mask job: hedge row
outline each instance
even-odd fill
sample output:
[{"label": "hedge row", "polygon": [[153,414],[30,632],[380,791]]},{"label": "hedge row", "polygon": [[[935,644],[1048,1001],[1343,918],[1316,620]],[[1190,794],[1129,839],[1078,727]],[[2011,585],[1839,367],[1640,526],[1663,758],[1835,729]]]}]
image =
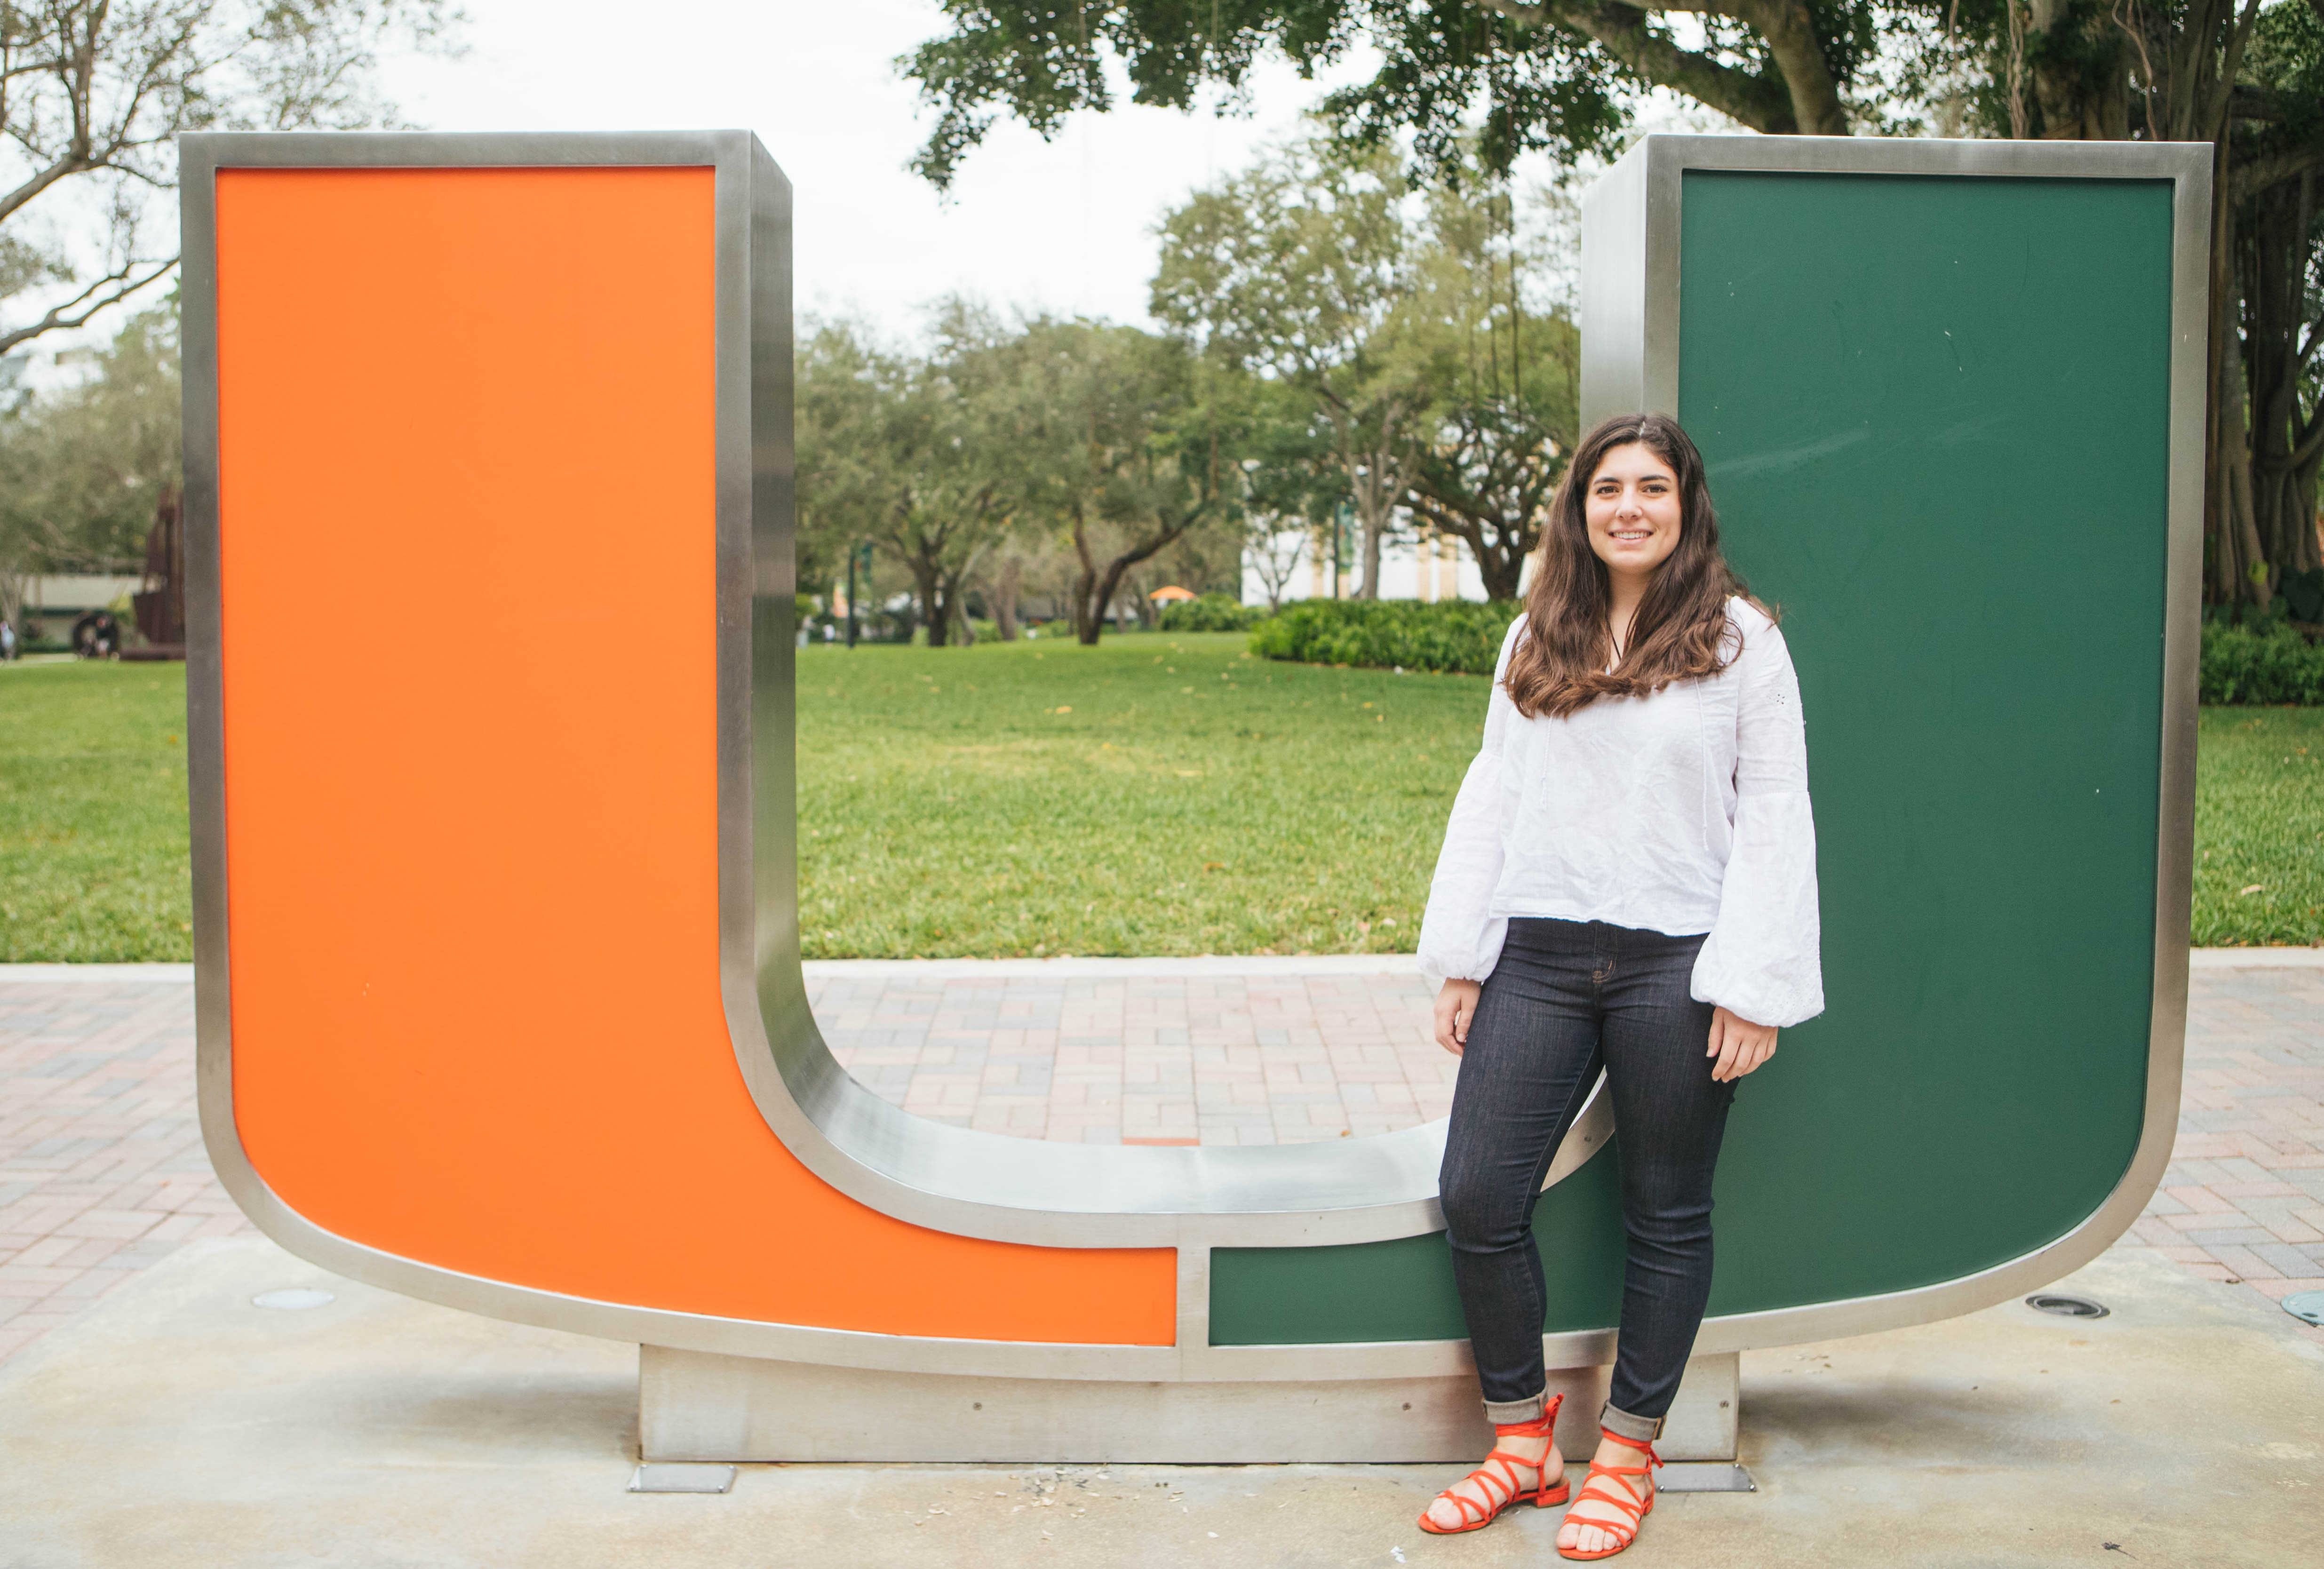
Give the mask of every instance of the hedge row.
[{"label": "hedge row", "polygon": [[1265,658],[1326,664],[1489,674],[1495,668],[1503,637],[1519,610],[1515,603],[1326,600],[1296,602],[1250,629],[1250,651]]},{"label": "hedge row", "polygon": [[1245,606],[1234,595],[1215,592],[1166,605],[1159,615],[1159,630],[1167,632],[1243,632],[1250,628],[1266,614],[1256,606]]},{"label": "hedge row", "polygon": [[[1250,651],[1272,659],[1325,664],[1490,674],[1517,605],[1507,603],[1325,600],[1296,602],[1250,628]],[[2199,695],[2205,705],[2324,705],[2324,644],[2312,643],[2294,627],[2280,621],[2256,625],[2207,623],[2202,626]]]},{"label": "hedge row", "polygon": [[2206,623],[2201,629],[2199,687],[2200,701],[2206,704],[2274,705],[2278,704],[2324,705],[2324,644],[2311,643],[2294,626],[2278,621],[2259,625]]}]

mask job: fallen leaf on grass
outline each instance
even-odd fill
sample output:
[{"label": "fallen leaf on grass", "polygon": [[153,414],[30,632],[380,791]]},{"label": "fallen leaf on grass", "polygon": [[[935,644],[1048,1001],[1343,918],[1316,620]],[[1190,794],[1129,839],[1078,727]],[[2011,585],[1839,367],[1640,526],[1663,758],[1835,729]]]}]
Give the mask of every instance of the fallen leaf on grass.
[{"label": "fallen leaf on grass", "polygon": [[2239,891],[2239,897],[2246,896],[2262,891],[2265,889],[2265,884],[2255,883],[2242,888]]}]

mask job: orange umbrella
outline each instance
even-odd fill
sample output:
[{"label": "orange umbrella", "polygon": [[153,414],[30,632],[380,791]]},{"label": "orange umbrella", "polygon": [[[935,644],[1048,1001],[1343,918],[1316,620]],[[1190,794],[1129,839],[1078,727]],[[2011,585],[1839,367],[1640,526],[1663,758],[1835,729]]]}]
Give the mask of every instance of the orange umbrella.
[{"label": "orange umbrella", "polygon": [[1172,602],[1195,599],[1197,595],[1185,588],[1173,585],[1157,589],[1149,595],[1148,599],[1158,602]]}]

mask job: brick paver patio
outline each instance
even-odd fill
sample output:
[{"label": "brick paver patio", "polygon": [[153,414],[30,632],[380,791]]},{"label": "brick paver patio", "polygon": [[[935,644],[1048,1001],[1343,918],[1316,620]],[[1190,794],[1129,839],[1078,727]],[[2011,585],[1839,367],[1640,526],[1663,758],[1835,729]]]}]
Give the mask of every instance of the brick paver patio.
[{"label": "brick paver patio", "polygon": [[[1428,999],[1416,977],[1393,974],[1123,975],[1047,973],[976,978],[955,965],[916,971],[818,971],[810,993],[833,1048],[875,1091],[912,1112],[1001,1133],[1093,1142],[1237,1143],[1306,1141],[1387,1131],[1444,1113],[1455,1064],[1427,1041]],[[29,980],[0,970],[0,1359],[189,1240],[248,1229],[211,1175],[195,1122],[191,984],[178,979]],[[2184,1105],[2174,1161],[2133,1236],[2202,1274],[2278,1298],[2292,1289],[2324,1288],[2324,968],[2200,969],[2193,974]]]},{"label": "brick paver patio", "polygon": [[854,972],[834,965],[810,977],[810,999],[835,1057],[861,1081],[902,1109],[940,1121],[1010,1135],[1090,1143],[1243,1145],[1303,1142],[1387,1132],[1447,1114],[1457,1062],[1431,1041],[1431,994],[1415,974],[1031,974],[982,976],[954,965],[928,965],[928,979],[878,964]]}]

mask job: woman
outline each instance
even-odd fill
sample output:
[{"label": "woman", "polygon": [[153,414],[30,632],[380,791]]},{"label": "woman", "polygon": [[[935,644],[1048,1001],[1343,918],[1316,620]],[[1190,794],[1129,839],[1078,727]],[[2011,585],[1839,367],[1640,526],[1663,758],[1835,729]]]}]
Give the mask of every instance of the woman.
[{"label": "woman", "polygon": [[1777,1030],[1822,1011],[1813,838],[1797,682],[1782,636],[1723,561],[1700,453],[1674,420],[1643,413],[1604,421],[1583,439],[1554,503],[1524,614],[1511,626],[1499,657],[1482,744],[1454,804],[1418,945],[1422,970],[1442,982],[1435,1014],[1437,1042],[1462,1058],[1440,1185],[1450,1244],[1487,1410],[1501,1441],[1482,1467],[1433,1502],[1420,1524],[1436,1533],[1477,1529],[1519,1500],[1547,1506],[1568,1500],[1542,1352],[1545,1278],[1530,1222],[1544,1173],[1603,1068],[1614,1112],[1628,1251],[1617,1360],[1597,1453],[1556,1539],[1566,1558],[1606,1558],[1628,1547],[1654,1502],[1653,1447],[1689,1356],[1711,1289],[1712,1174],[1736,1082],[1775,1053]]}]

